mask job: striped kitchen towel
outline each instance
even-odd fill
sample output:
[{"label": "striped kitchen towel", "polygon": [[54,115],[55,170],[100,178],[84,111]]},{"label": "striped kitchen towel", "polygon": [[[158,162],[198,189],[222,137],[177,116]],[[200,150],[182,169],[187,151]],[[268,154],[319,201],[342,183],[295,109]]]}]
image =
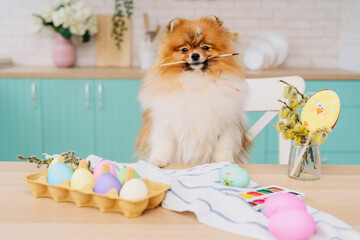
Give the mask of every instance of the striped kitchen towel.
[{"label": "striped kitchen towel", "polygon": [[[243,235],[259,239],[275,239],[267,229],[268,219],[263,213],[256,211],[241,197],[237,195],[239,194],[261,186],[251,180],[248,188],[244,188],[226,187],[219,182],[218,173],[220,168],[229,163],[225,162],[207,164],[188,169],[178,170],[162,170],[143,161],[131,164],[115,163],[120,168],[127,166],[133,167],[140,175],[153,181],[160,182],[172,185],[172,188],[167,192],[161,206],[166,209],[179,212],[190,211],[196,215],[199,222],[216,228]],[[347,224],[341,220],[333,216],[326,213],[307,206],[307,210],[314,218],[317,224],[316,233],[309,239],[360,239],[360,234]],[[103,159],[94,155],[90,155],[87,159],[94,166]]]}]

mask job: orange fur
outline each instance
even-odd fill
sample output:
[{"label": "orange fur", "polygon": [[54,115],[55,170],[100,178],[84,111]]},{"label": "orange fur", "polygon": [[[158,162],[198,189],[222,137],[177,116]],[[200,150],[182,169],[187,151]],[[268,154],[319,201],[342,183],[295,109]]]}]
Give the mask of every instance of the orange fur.
[{"label": "orange fur", "polygon": [[151,130],[151,123],[150,116],[149,116],[151,113],[150,109],[147,109],[142,115],[143,122],[144,122],[137,136],[136,140],[135,147],[137,150],[137,154],[142,157],[145,158],[149,155],[150,149],[148,142],[148,140]]}]

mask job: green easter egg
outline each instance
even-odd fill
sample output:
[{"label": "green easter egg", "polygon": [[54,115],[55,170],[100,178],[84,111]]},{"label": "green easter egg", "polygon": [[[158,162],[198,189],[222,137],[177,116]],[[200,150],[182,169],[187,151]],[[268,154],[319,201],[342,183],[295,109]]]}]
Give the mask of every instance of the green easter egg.
[{"label": "green easter egg", "polygon": [[[122,186],[123,184],[126,172],[126,169],[128,168],[125,168],[121,169],[119,172],[118,170],[117,177],[120,182]],[[140,177],[138,173],[134,170],[135,176],[135,178],[139,179]]]},{"label": "green easter egg", "polygon": [[233,164],[229,164],[221,168],[219,172],[219,177],[220,181],[223,185],[235,187],[245,188],[249,185],[250,179],[249,175],[245,169]]}]

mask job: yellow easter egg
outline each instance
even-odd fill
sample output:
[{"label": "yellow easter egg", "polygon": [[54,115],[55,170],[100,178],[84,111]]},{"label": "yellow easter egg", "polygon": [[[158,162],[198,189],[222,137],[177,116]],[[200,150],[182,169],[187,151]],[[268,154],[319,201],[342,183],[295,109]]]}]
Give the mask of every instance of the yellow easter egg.
[{"label": "yellow easter egg", "polygon": [[78,168],[73,174],[70,182],[71,188],[78,190],[80,190],[82,189],[89,184],[93,186],[95,183],[95,179],[92,173],[88,170],[84,168]]},{"label": "yellow easter egg", "polygon": [[[65,160],[66,159],[62,156],[61,156],[57,158],[50,162],[52,163],[49,164],[49,168],[55,163],[60,162],[64,162]],[[73,163],[67,163],[67,164],[74,172],[74,168],[72,164]]]},{"label": "yellow easter egg", "polygon": [[303,108],[301,115],[301,121],[310,131],[325,127],[332,128],[334,127],[338,119],[340,112],[340,100],[337,94],[330,90],[321,90],[313,95],[306,103]]}]

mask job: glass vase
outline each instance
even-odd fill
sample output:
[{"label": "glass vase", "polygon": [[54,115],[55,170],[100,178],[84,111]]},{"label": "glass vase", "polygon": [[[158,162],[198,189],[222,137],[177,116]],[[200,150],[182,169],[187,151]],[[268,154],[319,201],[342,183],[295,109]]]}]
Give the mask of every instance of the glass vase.
[{"label": "glass vase", "polygon": [[289,166],[288,173],[289,177],[294,179],[301,180],[315,180],[320,179],[321,173],[321,159],[320,146],[311,141],[309,145],[307,145],[303,142],[298,145],[292,144],[289,160]]}]

